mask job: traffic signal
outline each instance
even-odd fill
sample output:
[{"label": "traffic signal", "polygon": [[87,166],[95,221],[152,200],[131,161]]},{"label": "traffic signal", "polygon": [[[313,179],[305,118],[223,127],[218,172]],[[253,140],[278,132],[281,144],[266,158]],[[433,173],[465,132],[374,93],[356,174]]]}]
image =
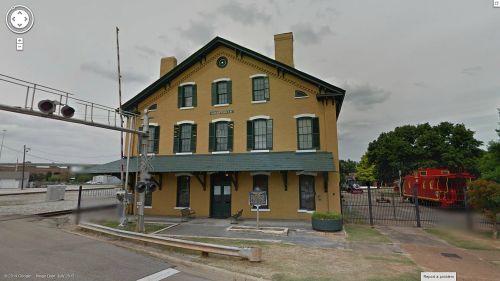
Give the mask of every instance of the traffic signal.
[{"label": "traffic signal", "polygon": [[142,182],[138,182],[140,183],[137,183],[135,190],[136,188],[136,192],[141,193],[145,192],[145,191],[147,187],[146,183]]},{"label": "traffic signal", "polygon": [[52,114],[55,112],[56,108],[56,102],[49,100],[43,100],[38,103],[38,107],[41,112],[47,114]]},{"label": "traffic signal", "polygon": [[74,113],[75,113],[75,109],[67,105],[64,105],[61,109],[61,113],[63,117],[69,118],[73,117]]},{"label": "traffic signal", "polygon": [[150,192],[154,192],[157,188],[157,186],[155,182],[151,181],[147,183],[147,190]]}]

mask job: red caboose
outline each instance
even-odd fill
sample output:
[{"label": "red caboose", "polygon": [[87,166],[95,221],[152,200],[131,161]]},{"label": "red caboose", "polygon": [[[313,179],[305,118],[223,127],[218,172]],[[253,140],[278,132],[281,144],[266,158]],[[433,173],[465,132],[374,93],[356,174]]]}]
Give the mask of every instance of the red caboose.
[{"label": "red caboose", "polygon": [[466,190],[468,184],[474,177],[467,172],[457,173],[451,173],[447,168],[429,168],[425,169],[420,169],[414,172],[410,175],[404,176],[403,197],[411,199],[413,196],[413,188],[416,183],[417,187],[417,199],[441,203],[439,204],[443,207],[448,207],[457,204],[463,204],[464,200],[464,193]]}]

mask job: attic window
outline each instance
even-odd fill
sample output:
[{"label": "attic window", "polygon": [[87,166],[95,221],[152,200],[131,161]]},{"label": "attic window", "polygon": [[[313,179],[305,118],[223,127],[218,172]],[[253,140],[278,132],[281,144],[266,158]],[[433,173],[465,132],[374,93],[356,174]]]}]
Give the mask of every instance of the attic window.
[{"label": "attic window", "polygon": [[305,93],[305,92],[298,90],[296,90],[295,93],[295,98],[307,98],[309,97],[308,94]]},{"label": "attic window", "polygon": [[157,104],[154,104],[148,107],[148,111],[156,111],[157,109]]}]

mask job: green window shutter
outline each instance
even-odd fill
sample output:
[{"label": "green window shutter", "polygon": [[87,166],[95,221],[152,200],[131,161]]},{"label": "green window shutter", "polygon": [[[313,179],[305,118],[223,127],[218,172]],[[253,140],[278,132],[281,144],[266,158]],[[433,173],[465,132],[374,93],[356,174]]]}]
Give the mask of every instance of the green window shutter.
[{"label": "green window shutter", "polygon": [[273,121],[272,119],[268,119],[267,122],[266,138],[266,142],[267,148],[268,149],[272,150],[273,146]]},{"label": "green window shutter", "polygon": [[216,105],[217,103],[217,85],[216,83],[212,83],[211,90],[211,95],[212,105]]},{"label": "green window shutter", "polygon": [[182,88],[180,85],[178,88],[178,108],[181,108],[182,106]]},{"label": "green window shutter", "polygon": [[174,125],[173,144],[173,152],[175,153],[179,152],[179,140],[180,126],[178,125]]},{"label": "green window shutter", "polygon": [[211,152],[215,150],[215,123],[209,123],[209,151]]},{"label": "green window shutter", "polygon": [[255,101],[255,84],[256,78],[252,78],[251,82],[252,84],[252,101]]},{"label": "green window shutter", "polygon": [[197,124],[192,124],[191,133],[191,152],[195,153],[196,151],[196,147],[197,129]]},{"label": "green window shutter", "polygon": [[234,126],[234,122],[228,122],[228,150],[231,151],[233,150],[233,144]]},{"label": "green window shutter", "polygon": [[232,81],[227,81],[227,85],[228,97],[228,104],[232,104]]},{"label": "green window shutter", "polygon": [[253,121],[249,120],[248,122],[247,120],[247,150],[252,150],[254,146],[253,145]]},{"label": "green window shutter", "polygon": [[192,87],[193,87],[192,89],[193,93],[192,102],[192,106],[195,107],[197,106],[197,85],[193,85]]},{"label": "green window shutter", "polygon": [[159,148],[160,132],[160,128],[161,127],[157,126],[155,127],[154,128],[154,138],[153,153],[159,154]]},{"label": "green window shutter", "polygon": [[320,139],[319,122],[319,118],[315,117],[316,118],[312,118],[312,123],[313,141],[313,147],[316,149],[320,149]]},{"label": "green window shutter", "polygon": [[269,101],[270,99],[270,94],[269,83],[269,79],[268,77],[264,77],[264,86],[266,90],[265,91],[265,99]]}]

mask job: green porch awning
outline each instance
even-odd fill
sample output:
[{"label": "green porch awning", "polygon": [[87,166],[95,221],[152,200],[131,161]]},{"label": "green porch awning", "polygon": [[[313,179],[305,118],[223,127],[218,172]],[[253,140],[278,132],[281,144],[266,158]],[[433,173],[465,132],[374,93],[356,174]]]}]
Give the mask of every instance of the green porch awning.
[{"label": "green porch awning", "polygon": [[[294,171],[317,172],[327,172],[336,171],[333,160],[332,152],[264,152],[260,153],[238,153],[220,154],[166,155],[153,156],[150,161],[152,168],[150,172],[156,173],[167,172],[217,172],[256,171]],[[120,159],[106,164],[98,165],[85,169],[80,173],[99,174],[103,174],[120,173]],[[139,159],[135,157],[130,158],[129,172],[137,172],[139,165]]]}]

